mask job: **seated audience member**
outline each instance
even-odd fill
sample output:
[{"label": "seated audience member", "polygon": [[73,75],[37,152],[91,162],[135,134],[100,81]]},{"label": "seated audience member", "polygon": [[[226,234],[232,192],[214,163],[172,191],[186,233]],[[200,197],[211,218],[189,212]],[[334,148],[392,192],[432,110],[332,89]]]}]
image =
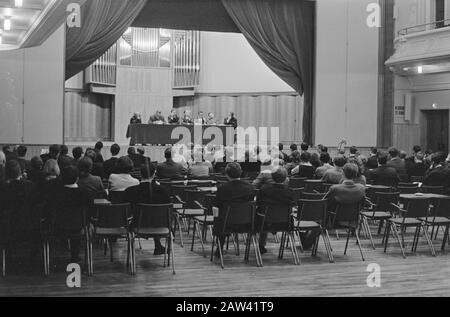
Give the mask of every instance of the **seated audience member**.
[{"label": "seated audience member", "polygon": [[116,169],[117,163],[121,149],[119,145],[117,144],[113,144],[110,149],[111,154],[111,158],[110,159],[105,161],[103,165],[104,175],[104,179],[109,179],[110,175],[114,173],[116,173]]},{"label": "seated audience member", "polygon": [[4,153],[2,152],[4,151],[0,151],[0,188],[5,181],[5,170],[6,158]]},{"label": "seated audience member", "polygon": [[429,167],[428,166],[425,162],[424,154],[421,152],[417,152],[419,153],[416,153],[412,161],[408,160],[406,162],[406,166],[407,172],[409,177],[424,177]]},{"label": "seated audience member", "polygon": [[85,157],[86,157],[90,158],[93,162],[93,165],[91,174],[95,176],[97,176],[103,179],[104,175],[103,162],[100,161],[103,159],[98,156],[96,151],[92,149],[87,149],[86,152]]},{"label": "seated audience member", "polygon": [[60,175],[60,169],[58,164],[56,160],[54,159],[51,159],[47,160],[43,168],[44,179],[45,181],[49,181],[57,179]]},{"label": "seated audience member", "polygon": [[415,145],[413,148],[413,152],[411,153],[413,153],[409,158],[408,156],[405,160],[408,164],[408,162],[412,164],[415,160],[417,154],[419,153],[423,153],[422,150],[421,146]]},{"label": "seated audience member", "polygon": [[[140,167],[142,179],[140,184],[126,189],[124,197],[125,201],[126,202],[134,204],[167,204],[171,203],[170,197],[166,190],[155,182],[154,183],[154,178],[156,170],[155,166],[151,163],[148,165],[143,165]],[[154,254],[159,255],[164,254],[166,250],[161,243],[160,239],[154,238],[155,246]]]},{"label": "seated audience member", "polygon": [[162,124],[166,122],[166,121],[160,110],[157,110],[155,114],[151,116],[148,123],[151,124]]},{"label": "seated audience member", "polygon": [[211,172],[212,170],[212,164],[203,160],[203,154],[201,150],[200,151],[196,151],[194,154],[194,160],[189,169],[189,177],[194,178],[207,178]]},{"label": "seated audience member", "polygon": [[[254,201],[255,195],[255,190],[253,186],[249,183],[240,179],[242,174],[241,166],[237,163],[229,163],[225,170],[225,174],[230,181],[220,186],[219,185],[214,204],[215,207],[219,208],[219,216],[217,220],[219,224],[223,220],[223,216],[226,211],[224,207],[231,203],[241,203],[250,202]],[[223,249],[225,238],[223,235],[220,239],[220,243]],[[215,255],[219,256],[218,250]]]},{"label": "seated audience member", "polygon": [[122,157],[118,160],[117,165],[117,173],[111,174],[109,179],[110,187],[110,191],[115,192],[123,192],[128,188],[134,186],[139,185],[139,181],[131,176],[130,174],[133,170],[133,163],[130,158],[126,156],[127,157]]},{"label": "seated audience member", "polygon": [[76,147],[72,150],[72,154],[75,162],[76,164],[82,157],[84,153],[83,150],[84,149],[80,147]]},{"label": "seated audience member", "polygon": [[4,145],[2,149],[7,161],[13,160],[17,160],[17,154],[14,147],[9,145]]},{"label": "seated audience member", "polygon": [[[356,166],[358,170],[356,177],[353,179],[352,179],[355,184],[360,184],[364,186],[368,185],[367,184],[367,181],[365,176],[361,173],[361,169],[357,164],[353,163],[349,163],[347,164],[352,164]],[[342,184],[347,180],[345,176],[345,174],[343,178],[340,183],[341,184]]]},{"label": "seated audience member", "polygon": [[60,154],[58,158],[58,164],[62,170],[63,169],[71,165],[74,165],[75,163],[74,159],[72,158],[68,155],[69,151],[68,147],[66,145],[62,145],[60,149]]},{"label": "seated audience member", "polygon": [[293,144],[290,146],[291,154],[297,151],[298,151],[298,146],[295,144]]},{"label": "seated audience member", "polygon": [[315,172],[316,178],[321,179],[322,179],[326,172],[326,171],[330,170],[334,168],[330,163],[331,162],[331,158],[329,154],[326,152],[322,152],[320,156],[320,159],[322,166],[318,167]]},{"label": "seated audience member", "polygon": [[91,159],[86,157],[78,162],[79,178],[78,182],[78,186],[88,191],[93,198],[97,199],[106,198],[106,192],[103,185],[101,177],[91,175],[92,167],[93,167],[93,163]]},{"label": "seated audience member", "polygon": [[284,154],[284,146],[281,142],[278,147],[279,151],[279,159],[282,160],[287,163],[289,162],[289,154],[288,156],[285,152]]},{"label": "seated audience member", "polygon": [[137,155],[139,155],[140,156],[143,163],[144,164],[139,165],[135,165],[135,166],[148,165],[151,163],[151,158],[146,156],[145,155],[145,148],[142,146],[141,146],[137,148]]},{"label": "seated audience member", "polygon": [[445,164],[446,159],[447,155],[442,152],[439,152],[432,155],[432,164],[429,171],[426,174],[423,184],[427,186],[442,186],[450,189],[450,170]]},{"label": "seated audience member", "polygon": [[286,165],[286,169],[287,169],[289,174],[292,175],[293,173],[293,169],[300,165],[301,159],[301,155],[299,151],[295,151],[291,153],[289,160],[289,164]]},{"label": "seated audience member", "polygon": [[399,158],[402,160],[406,160],[407,158],[407,153],[404,151],[400,151],[399,154]]},{"label": "seated audience member", "polygon": [[133,166],[136,167],[138,167],[142,165],[149,164],[150,162],[150,158],[146,158],[145,155],[145,149],[142,147],[138,148],[138,153],[134,147],[130,147],[128,150],[128,156],[131,160],[133,162]]},{"label": "seated audience member", "polygon": [[27,179],[33,183],[37,183],[43,181],[45,177],[44,178],[44,174],[42,170],[43,166],[43,162],[39,156],[36,156],[31,159],[30,164],[30,168],[27,173]]},{"label": "seated audience member", "polygon": [[191,111],[190,110],[186,110],[186,112],[185,110],[182,118],[181,123],[185,125],[190,125],[194,123],[193,119],[191,115]]},{"label": "seated audience member", "polygon": [[345,165],[343,169],[344,173],[344,182],[339,185],[332,186],[329,191],[325,198],[328,200],[328,208],[330,211],[334,211],[338,203],[345,204],[364,203],[365,199],[365,194],[366,190],[364,185],[360,184],[356,184],[353,180],[357,177],[358,171],[357,165],[351,163]]},{"label": "seated audience member", "polygon": [[216,119],[215,120],[215,116],[214,113],[210,112],[209,112],[207,116],[206,123],[208,125],[217,125],[218,123]]},{"label": "seated audience member", "polygon": [[372,170],[378,168],[378,149],[374,147],[372,149],[371,147],[371,152],[370,156],[367,161],[366,165],[366,169],[368,170]]},{"label": "seated audience member", "polygon": [[56,160],[57,162],[60,152],[60,146],[55,144],[56,145],[51,145],[49,148],[49,152],[46,154],[41,155],[41,158],[44,164],[50,159]]},{"label": "seated audience member", "polygon": [[140,113],[136,112],[130,120],[130,124],[142,124],[142,118]]},{"label": "seated audience member", "polygon": [[293,176],[302,178],[313,179],[315,173],[315,169],[310,162],[311,158],[311,154],[307,152],[303,152],[300,157],[301,162],[299,166],[295,167],[291,172]]},{"label": "seated audience member", "polygon": [[104,144],[100,141],[96,143],[94,149],[95,152],[97,157],[96,157],[95,161],[101,163],[105,162],[104,161],[103,157],[101,152],[104,146]]},{"label": "seated audience member", "polygon": [[[277,159],[272,161],[270,168],[264,169],[262,171],[256,179],[254,180],[253,185],[256,189],[260,189],[266,185],[274,184],[274,179],[273,181],[272,175],[273,171],[278,168],[281,167],[287,172],[287,170],[283,167],[284,164],[285,163],[281,160]],[[286,178],[285,183],[287,185],[289,184],[289,180],[287,179]]]},{"label": "seated audience member", "polygon": [[[65,208],[85,208],[86,210],[93,205],[93,199],[87,190],[78,187],[77,183],[78,181],[78,169],[74,166],[69,166],[64,169],[61,174],[62,186],[53,193],[52,198],[52,207],[53,219],[58,219],[58,213]],[[71,263],[76,263],[80,261],[79,255],[81,240],[78,238],[73,238],[70,241]],[[56,231],[58,230],[58,226],[56,224]],[[73,234],[77,234],[79,232],[73,232]]]},{"label": "seated audience member", "polygon": [[178,115],[176,110],[173,109],[171,112],[171,113],[168,118],[168,123],[171,124],[178,124],[180,123],[180,119]]},{"label": "seated audience member", "polygon": [[309,145],[305,143],[302,143],[301,146],[301,152],[303,153],[308,152],[309,148]]},{"label": "seated audience member", "polygon": [[405,175],[407,174],[405,165],[405,161],[399,157],[400,153],[395,147],[393,147],[388,150],[388,152],[391,158],[387,165],[389,167],[396,169],[398,175]]},{"label": "seated audience member", "polygon": [[157,177],[161,179],[182,179],[187,174],[187,170],[180,164],[175,162],[172,158],[172,150],[173,149],[169,148],[165,150],[165,157],[166,161],[164,163],[158,164],[157,169]]},{"label": "seated audience member", "polygon": [[27,147],[22,145],[17,148],[17,161],[19,162],[21,169],[22,173],[25,174],[30,170],[30,161],[26,160],[27,148]]},{"label": "seated audience member", "polygon": [[342,157],[343,156],[339,156],[334,159],[334,168],[332,169],[328,169],[324,174],[322,181],[327,184],[339,184],[344,176],[343,167],[345,166],[346,162],[346,158]]},{"label": "seated audience member", "polygon": [[[264,204],[275,205],[279,205],[292,206],[295,202],[295,195],[293,191],[289,188],[287,184],[288,180],[288,174],[286,169],[280,166],[273,168],[270,174],[272,182],[264,185],[261,189],[257,196],[258,206],[260,208],[260,212],[264,214]],[[260,236],[260,248],[261,254],[267,253],[266,247],[267,233],[262,233]]]},{"label": "seated audience member", "polygon": [[396,187],[400,181],[400,177],[395,168],[389,167],[387,166],[388,158],[388,153],[380,153],[378,159],[379,167],[373,170],[368,173],[368,179],[372,181],[374,185],[379,185],[391,187]]},{"label": "seated audience member", "polygon": [[311,158],[310,162],[312,166],[316,169],[322,166],[322,164],[320,160],[320,157],[318,153],[313,153],[311,154]]}]

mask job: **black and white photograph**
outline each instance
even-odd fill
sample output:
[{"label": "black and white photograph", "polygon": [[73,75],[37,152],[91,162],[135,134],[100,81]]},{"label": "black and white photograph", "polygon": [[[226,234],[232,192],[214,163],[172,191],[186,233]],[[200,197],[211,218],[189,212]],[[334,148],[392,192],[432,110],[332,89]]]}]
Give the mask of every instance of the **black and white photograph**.
[{"label": "black and white photograph", "polygon": [[450,0],[0,0],[0,297],[84,297],[164,298],[167,313],[196,313],[200,315],[240,312],[277,313],[288,309],[283,299],[316,297],[450,297]]}]

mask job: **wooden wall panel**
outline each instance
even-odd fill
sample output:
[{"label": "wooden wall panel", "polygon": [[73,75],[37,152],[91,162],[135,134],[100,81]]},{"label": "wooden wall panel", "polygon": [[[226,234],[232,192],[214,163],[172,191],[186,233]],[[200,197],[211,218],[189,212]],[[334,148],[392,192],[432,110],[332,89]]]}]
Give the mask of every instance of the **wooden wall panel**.
[{"label": "wooden wall panel", "polygon": [[420,145],[420,128],[419,124],[394,124],[393,129],[393,136],[394,140],[393,145],[394,146],[401,150],[407,151],[409,154],[414,145]]}]

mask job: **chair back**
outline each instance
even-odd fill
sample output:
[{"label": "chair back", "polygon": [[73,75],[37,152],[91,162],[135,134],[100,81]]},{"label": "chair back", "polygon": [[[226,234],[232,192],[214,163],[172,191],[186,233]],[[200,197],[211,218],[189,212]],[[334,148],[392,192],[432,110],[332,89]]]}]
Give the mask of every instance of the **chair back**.
[{"label": "chair back", "polygon": [[308,193],[324,193],[325,191],[325,189],[324,182],[315,180],[307,180],[305,183],[305,189],[304,191]]},{"label": "chair back", "polygon": [[419,188],[417,184],[416,186],[408,186],[406,187],[402,186],[398,186],[396,190],[402,194],[415,194],[419,192]]},{"label": "chair back", "polygon": [[423,193],[434,194],[441,195],[445,195],[446,192],[446,188],[442,186],[427,186],[425,185],[420,188],[420,192]]},{"label": "chair back", "polygon": [[424,177],[422,176],[411,176],[410,179],[411,182],[414,183],[422,183],[424,181]]},{"label": "chair back", "polygon": [[53,230],[56,232],[80,232],[85,228],[87,223],[86,218],[87,212],[86,208],[82,207],[69,207],[65,206],[57,209],[55,213],[53,220]]},{"label": "chair back", "polygon": [[267,204],[262,201],[259,207],[260,211],[258,214],[258,228],[255,228],[260,232],[286,232],[291,231],[293,226],[292,215],[292,205],[271,204]]},{"label": "chair back", "polygon": [[213,185],[213,181],[209,180],[193,180],[188,182],[188,186],[196,186],[198,188],[208,187],[212,187]]},{"label": "chair back", "polygon": [[408,183],[410,180],[410,178],[408,174],[400,174],[399,177],[401,182],[406,183]]},{"label": "chair back", "polygon": [[436,199],[434,203],[434,207],[431,212],[432,217],[439,217],[450,218],[450,197],[448,198],[442,198]]},{"label": "chair back", "polygon": [[172,185],[171,187],[172,191],[172,195],[180,197],[183,201],[186,201],[187,199],[186,194],[186,190],[197,190],[197,186],[193,185],[188,186],[182,185]]},{"label": "chair back", "polygon": [[289,187],[292,188],[305,188],[305,184],[307,180],[307,178],[291,177],[289,181]]},{"label": "chair back", "polygon": [[125,191],[110,191],[108,196],[109,198],[108,200],[113,204],[120,204],[124,203],[125,199]]},{"label": "chair back", "polygon": [[376,204],[374,212],[375,211],[380,211],[393,213],[397,210],[395,206],[391,205],[394,204],[398,206],[400,193],[399,192],[389,193],[378,192],[375,194],[376,198]]},{"label": "chair back", "polygon": [[219,217],[215,219],[214,226],[214,234],[218,236],[233,233],[250,233],[254,232],[255,227],[254,225],[256,209],[256,202],[240,202],[238,203],[230,203],[225,205],[219,212]]},{"label": "chair back", "polygon": [[428,216],[429,215],[430,201],[428,198],[422,197],[414,197],[416,198],[412,198],[406,199],[404,201],[405,209],[407,212],[403,215],[405,219],[406,218],[424,218]]},{"label": "chair back", "polygon": [[324,193],[316,193],[302,192],[301,197],[301,199],[308,200],[323,200],[326,194]]},{"label": "chair back", "polygon": [[315,200],[301,199],[299,202],[298,217],[297,217],[299,221],[307,221],[316,222],[322,225],[325,221],[327,209],[327,200]]},{"label": "chair back", "polygon": [[386,193],[391,192],[394,190],[390,187],[384,186],[374,186],[372,187],[368,187],[366,191],[366,194],[368,198],[374,201],[376,201],[376,193],[380,193],[381,192]]},{"label": "chair back", "polygon": [[199,206],[197,205],[197,201],[200,205],[205,206],[206,200],[206,196],[208,193],[204,191],[192,190],[185,190],[186,203],[185,208],[188,209],[199,209]]},{"label": "chair back", "polygon": [[400,187],[404,187],[417,188],[418,186],[418,184],[410,183],[404,183],[402,182],[397,185]]},{"label": "chair back", "polygon": [[298,202],[302,197],[302,193],[303,195],[304,188],[291,188],[292,192],[293,191],[295,199],[295,202]]},{"label": "chair back", "polygon": [[100,206],[97,209],[96,220],[96,228],[105,228],[109,229],[114,228],[128,228],[128,220],[130,216],[131,212],[131,204],[116,204],[118,205]]},{"label": "chair back", "polygon": [[359,224],[360,211],[361,211],[362,204],[360,203],[346,204],[342,203],[338,203],[336,207],[336,211],[334,219],[334,224],[338,223],[350,223]]},{"label": "chair back", "polygon": [[167,228],[171,229],[171,220],[173,205],[171,204],[164,204],[160,205],[154,204],[138,204],[137,207],[138,214],[137,217],[137,224],[136,231],[138,235],[140,230],[146,228],[144,229]]},{"label": "chair back", "polygon": [[140,181],[142,180],[142,177],[140,169],[134,169],[130,174],[132,177]]}]

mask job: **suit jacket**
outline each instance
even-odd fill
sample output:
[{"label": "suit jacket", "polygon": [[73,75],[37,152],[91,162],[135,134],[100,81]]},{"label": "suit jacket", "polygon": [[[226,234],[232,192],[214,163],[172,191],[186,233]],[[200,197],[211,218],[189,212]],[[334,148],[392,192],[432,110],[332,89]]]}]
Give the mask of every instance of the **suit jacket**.
[{"label": "suit jacket", "polygon": [[4,166],[0,164],[0,187],[3,183],[4,185],[5,179],[5,168]]},{"label": "suit jacket", "polygon": [[388,186],[392,187],[396,187],[400,181],[400,179],[399,175],[396,170],[396,169],[390,167],[384,166],[382,166],[378,168],[373,170],[368,173],[368,179],[372,181],[376,185]]},{"label": "suit jacket", "polygon": [[429,168],[429,167],[426,163],[422,162],[423,163],[419,163],[411,162],[413,163],[408,162],[406,165],[407,169],[407,172],[410,178],[412,176],[420,177],[424,177],[427,172]]},{"label": "suit jacket", "polygon": [[105,179],[109,179],[110,175],[113,174],[117,173],[116,166],[117,166],[118,158],[116,157],[112,157],[112,158],[108,160],[103,163],[104,177]]},{"label": "suit jacket", "polygon": [[367,162],[366,164],[366,168],[370,170],[378,168],[378,160],[377,156],[372,156],[370,157],[369,157]]},{"label": "suit jacket", "polygon": [[424,185],[429,186],[443,186],[449,188],[450,186],[450,170],[448,167],[442,166],[429,171],[426,175],[424,181]]},{"label": "suit jacket", "polygon": [[126,202],[134,204],[144,203],[145,204],[166,204],[171,203],[170,197],[167,191],[161,186],[155,183],[143,182],[138,185],[128,188],[125,192],[124,198]]},{"label": "suit jacket", "polygon": [[227,117],[224,121],[224,125],[226,125],[234,127],[236,129],[238,125],[238,122],[236,118],[231,118],[229,121]]},{"label": "suit jacket", "polygon": [[315,171],[316,170],[315,167],[307,165],[299,165],[299,166],[295,168],[291,171],[292,175],[296,175],[294,176],[299,177],[310,179],[314,179]]},{"label": "suit jacket", "polygon": [[133,162],[134,168],[136,169],[140,169],[141,166],[150,163],[150,158],[144,156],[139,154],[131,154],[133,155],[129,155],[129,157]]},{"label": "suit jacket", "polygon": [[224,184],[218,188],[214,205],[220,209],[224,207],[224,205],[234,202],[249,202],[254,201],[255,195],[255,188],[249,183],[244,181],[238,180],[234,180]]},{"label": "suit jacket", "polygon": [[84,177],[80,177],[78,183],[79,188],[85,189],[89,192],[92,197],[101,199],[102,198],[106,198],[106,192],[103,185],[102,180],[100,177],[91,175],[89,174],[88,176]]},{"label": "suit jacket", "polygon": [[165,162],[157,165],[157,174],[158,178],[165,179],[165,178],[170,179],[178,179],[183,178],[183,177],[187,172],[185,168],[180,164],[176,163],[172,160],[169,160]]},{"label": "suit jacket", "polygon": [[364,202],[366,190],[364,185],[358,184],[351,180],[347,180],[342,183],[344,184],[336,185],[331,187],[329,193],[326,195],[331,207],[337,203],[347,204],[351,204],[360,202]]},{"label": "suit jacket", "polygon": [[267,184],[263,186],[258,194],[257,199],[258,203],[278,204],[285,205],[289,205],[295,202],[295,194],[292,189],[290,189],[287,185],[283,184],[278,184],[272,183],[274,184]]},{"label": "suit jacket", "polygon": [[326,171],[322,179],[322,181],[328,184],[339,184],[343,178],[344,176],[343,170],[334,168]]},{"label": "suit jacket", "polygon": [[140,118],[132,117],[130,121],[130,124],[142,124],[142,119]]},{"label": "suit jacket", "polygon": [[169,116],[168,119],[168,123],[171,124],[179,124],[180,120],[180,118],[176,115],[174,116]]},{"label": "suit jacket", "polygon": [[387,163],[387,166],[395,169],[399,175],[403,175],[407,174],[406,168],[405,161],[399,158],[394,158]]},{"label": "suit jacket", "polygon": [[166,122],[164,117],[161,115],[152,115],[149,120],[149,124],[157,122],[164,122],[164,123]]}]

